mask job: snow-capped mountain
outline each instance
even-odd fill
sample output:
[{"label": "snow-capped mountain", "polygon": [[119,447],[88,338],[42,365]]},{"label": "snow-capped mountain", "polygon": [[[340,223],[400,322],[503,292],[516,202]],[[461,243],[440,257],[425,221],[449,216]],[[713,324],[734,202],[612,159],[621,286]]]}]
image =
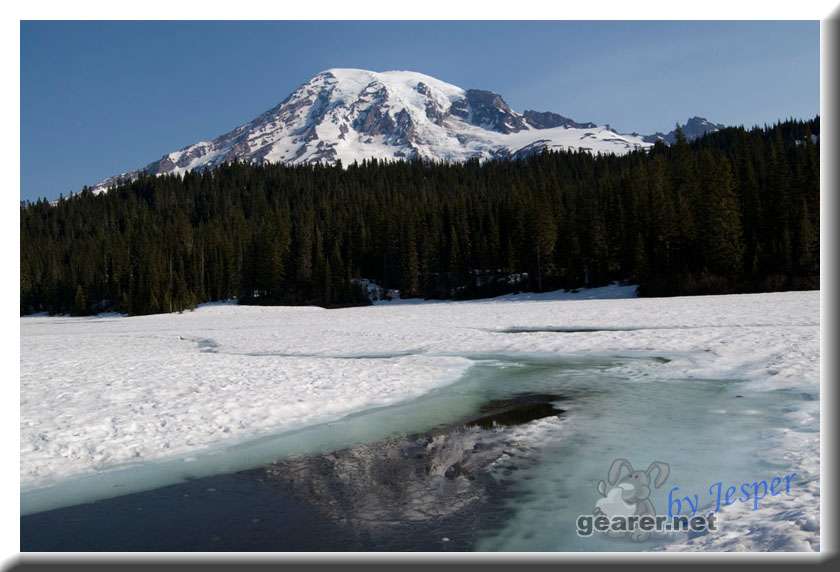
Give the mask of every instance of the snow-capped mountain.
[{"label": "snow-capped mountain", "polygon": [[470,159],[517,158],[546,148],[620,154],[652,145],[656,138],[616,133],[606,125],[580,123],[556,113],[526,110],[522,114],[512,110],[500,95],[489,91],[461,88],[420,73],[405,71],[374,72],[356,69],[331,69],[318,74],[297,89],[278,105],[251,121],[210,141],[202,141],[166,155],[142,169],[106,179],[92,188],[97,192],[144,172],[150,174],[179,174],[236,160],[258,162],[308,163],[341,161],[345,165],[368,158],[395,160],[417,158],[456,162]]},{"label": "snow-capped mountain", "polygon": [[[691,141],[707,134],[715,132],[725,127],[724,125],[713,123],[702,117],[695,116],[690,118],[684,125],[678,125],[682,130],[687,141]],[[677,128],[665,134],[658,132],[652,135],[643,136],[643,140],[650,143],[654,143],[658,140],[663,140],[666,144],[671,145],[676,142]]]}]

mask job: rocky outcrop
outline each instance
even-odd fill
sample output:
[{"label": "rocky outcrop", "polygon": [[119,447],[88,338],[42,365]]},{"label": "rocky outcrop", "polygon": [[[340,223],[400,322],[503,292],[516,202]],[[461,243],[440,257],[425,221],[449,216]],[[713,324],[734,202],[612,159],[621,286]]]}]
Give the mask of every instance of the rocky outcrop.
[{"label": "rocky outcrop", "polygon": [[551,112],[539,112],[531,110],[525,110],[523,116],[528,124],[537,129],[543,129],[559,127],[572,128],[593,128],[598,127],[593,123],[589,122],[585,123],[580,123],[558,114]]},{"label": "rocky outcrop", "polygon": [[677,139],[677,129],[681,129],[687,141],[692,141],[709,133],[712,133],[724,128],[725,126],[721,124],[715,124],[702,117],[695,116],[688,119],[686,123],[682,125],[678,124],[676,128],[666,134],[659,132],[652,135],[643,136],[643,141],[650,143],[654,143],[661,140],[668,145],[673,145]]},{"label": "rocky outcrop", "polygon": [[522,116],[513,112],[501,96],[490,91],[470,89],[465,92],[464,98],[455,102],[450,109],[450,114],[463,120],[472,125],[505,134],[517,132],[528,128]]}]

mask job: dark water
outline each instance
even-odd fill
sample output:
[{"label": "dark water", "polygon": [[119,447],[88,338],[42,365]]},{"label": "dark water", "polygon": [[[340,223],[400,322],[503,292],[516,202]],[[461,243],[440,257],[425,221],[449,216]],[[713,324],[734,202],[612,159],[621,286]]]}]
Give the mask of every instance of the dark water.
[{"label": "dark water", "polygon": [[[516,445],[508,440],[505,429],[537,419],[561,415],[564,411],[555,405],[564,399],[560,395],[524,393],[484,403],[475,415],[428,432],[394,437],[325,454],[294,456],[257,469],[195,479],[179,484],[24,516],[21,520],[21,551],[471,551],[481,534],[499,528],[509,515],[508,503],[511,499],[507,477],[531,460],[517,460]],[[506,459],[495,476],[487,469],[501,457]]]}]

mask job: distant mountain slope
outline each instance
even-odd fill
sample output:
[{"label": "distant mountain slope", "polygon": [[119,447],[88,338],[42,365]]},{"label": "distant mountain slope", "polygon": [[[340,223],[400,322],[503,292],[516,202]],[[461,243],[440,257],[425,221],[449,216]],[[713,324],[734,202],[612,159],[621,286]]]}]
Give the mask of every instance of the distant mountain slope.
[{"label": "distant mountain slope", "polygon": [[106,179],[95,186],[93,190],[102,190],[126,178],[131,179],[141,172],[152,174],[180,173],[232,161],[303,163],[341,161],[345,164],[369,158],[386,159],[422,158],[443,161],[516,157],[547,148],[621,154],[651,145],[638,136],[623,135],[593,123],[580,123],[556,113],[531,111],[520,113],[512,110],[500,95],[486,90],[463,89],[420,73],[405,71],[375,72],[353,69],[331,69],[318,74],[297,89],[278,105],[251,121],[210,141],[202,141],[166,155],[142,169]]},{"label": "distant mountain slope", "polygon": [[[152,174],[179,174],[236,160],[254,162],[279,162],[291,164],[340,161],[345,164],[372,158],[391,160],[420,158],[439,161],[458,162],[470,159],[518,158],[547,149],[619,154],[648,147],[661,138],[670,144],[673,134],[648,136],[621,134],[604,125],[576,121],[555,113],[529,110],[519,113],[511,109],[501,96],[490,91],[461,88],[420,73],[405,71],[374,72],[356,69],[331,69],[318,74],[297,89],[278,105],[249,122],[210,141],[202,141],[167,154],[143,168],[101,181],[92,188],[98,192],[125,180],[134,179],[141,172]],[[708,128],[691,118],[685,127],[690,138]]]},{"label": "distant mountain slope", "polygon": [[[682,130],[687,141],[691,141],[707,134],[715,132],[725,127],[724,125],[713,123],[702,117],[695,116],[688,119],[687,123],[677,126]],[[666,144],[671,145],[676,142],[677,132],[677,128],[665,134],[660,132],[651,135],[647,135],[643,137],[644,142],[654,143],[658,140],[663,140]]]}]

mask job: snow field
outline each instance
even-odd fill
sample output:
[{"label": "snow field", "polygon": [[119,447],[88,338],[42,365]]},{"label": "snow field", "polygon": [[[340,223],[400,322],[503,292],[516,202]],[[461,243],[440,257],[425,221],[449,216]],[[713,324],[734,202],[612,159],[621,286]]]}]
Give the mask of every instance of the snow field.
[{"label": "snow field", "polygon": [[[797,494],[760,507],[732,506],[724,509],[725,532],[672,543],[669,550],[819,550],[819,292],[803,292],[655,299],[624,298],[631,290],[611,287],[600,292],[604,299],[589,299],[591,292],[509,296],[485,301],[400,304],[341,309],[208,305],[190,313],[137,317],[21,317],[21,489],[35,489],[68,478],[134,462],[185,456],[211,447],[315,424],[369,408],[407,400],[457,380],[471,366],[474,354],[543,354],[659,357],[670,360],[625,362],[616,373],[632,381],[672,379],[679,384],[691,379],[745,380],[744,391],[761,392],[782,390],[802,396],[786,408],[785,425],[766,429],[765,461],[792,464],[802,479]],[[708,414],[729,415],[725,408]]]}]

